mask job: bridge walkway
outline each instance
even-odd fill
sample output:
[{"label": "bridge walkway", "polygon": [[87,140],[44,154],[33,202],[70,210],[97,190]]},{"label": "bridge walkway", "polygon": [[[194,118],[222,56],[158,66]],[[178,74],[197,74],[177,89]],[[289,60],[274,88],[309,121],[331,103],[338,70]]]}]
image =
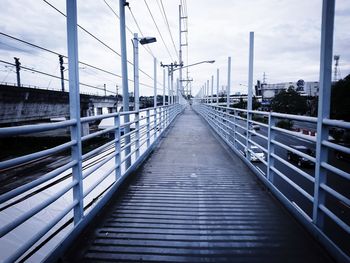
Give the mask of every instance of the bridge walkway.
[{"label": "bridge walkway", "polygon": [[271,195],[239,158],[233,154],[220,143],[206,123],[189,106],[178,119],[160,144],[126,187],[125,191],[111,204],[103,217],[98,220],[97,228],[82,236],[77,241],[80,245],[80,249],[74,249],[73,255],[67,256],[66,261],[99,262],[111,261],[116,262],[318,262],[331,262],[330,258],[318,244]]}]

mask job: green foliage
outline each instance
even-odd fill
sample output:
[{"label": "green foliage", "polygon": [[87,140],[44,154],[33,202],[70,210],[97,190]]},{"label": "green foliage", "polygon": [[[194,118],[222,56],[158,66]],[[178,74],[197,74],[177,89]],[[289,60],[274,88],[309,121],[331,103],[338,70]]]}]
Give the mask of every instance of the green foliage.
[{"label": "green foliage", "polygon": [[346,121],[350,121],[350,106],[349,108],[350,102],[350,73],[349,75],[335,83],[332,88],[331,101],[331,118],[336,119],[344,120]]},{"label": "green foliage", "polygon": [[[230,106],[234,108],[247,109],[247,102],[242,99],[244,98],[240,98],[239,102],[236,103]],[[257,99],[255,96],[252,99],[252,108],[253,110],[257,110],[261,105],[261,104]]]},{"label": "green foliage", "polygon": [[307,110],[307,102],[305,97],[303,97],[297,92],[293,89],[289,88],[288,90],[283,90],[276,95],[271,101],[271,109],[276,112],[291,114],[305,114]]}]

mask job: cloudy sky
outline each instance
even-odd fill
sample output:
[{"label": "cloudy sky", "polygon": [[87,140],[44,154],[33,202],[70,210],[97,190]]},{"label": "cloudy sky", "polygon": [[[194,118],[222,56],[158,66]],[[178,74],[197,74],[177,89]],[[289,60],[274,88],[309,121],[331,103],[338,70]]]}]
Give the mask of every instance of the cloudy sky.
[{"label": "cloudy sky", "polygon": [[[322,0],[248,0],[244,1],[230,0],[185,0],[181,2],[186,5],[188,20],[188,49],[184,48],[184,65],[206,60],[215,60],[215,64],[203,64],[189,68],[189,77],[193,79],[192,88],[195,95],[203,84],[220,70],[220,86],[227,84],[227,57],[232,56],[232,92],[245,92],[248,76],[248,61],[249,31],[255,31],[254,81],[261,79],[265,71],[267,83],[303,80],[308,81],[317,81],[319,77],[320,37]],[[7,34],[65,55],[67,54],[66,41],[66,18],[51,6],[66,13],[64,0],[1,0],[0,17],[0,60],[13,63],[13,57],[19,57],[23,66],[54,75],[59,76],[58,56],[24,44],[3,35]],[[89,67],[81,65],[80,72],[80,82],[101,88],[105,83],[108,90],[116,92],[116,85],[121,86],[121,73],[119,20],[116,15],[119,11],[119,0],[85,0],[78,2],[78,23],[110,48],[108,48],[83,31],[79,29],[79,60],[111,72],[117,75],[106,74]],[[153,82],[153,54],[158,60],[157,75],[159,94],[162,94],[163,70],[159,65],[160,61],[166,64],[179,60],[176,53],[179,45],[178,22],[178,7],[181,0],[129,0],[130,8],[126,10],[128,60],[132,63],[132,33],[142,31],[143,36],[156,36],[157,42],[146,47],[140,47],[140,67],[141,95],[151,95]],[[349,0],[337,0],[336,5],[334,40],[334,54],[340,55],[340,73],[342,78],[350,73],[350,5]],[[21,70],[22,84],[38,86],[42,88],[61,89],[59,80],[28,70]],[[0,82],[15,83],[15,75],[13,66],[0,62]],[[100,90],[81,86],[83,92],[104,94]],[[129,65],[129,78],[133,77],[132,65]],[[132,91],[133,85],[130,81],[129,90]],[[139,30],[134,20],[133,15],[139,26]],[[166,14],[162,13],[162,4]],[[167,28],[168,21],[171,34]]]}]

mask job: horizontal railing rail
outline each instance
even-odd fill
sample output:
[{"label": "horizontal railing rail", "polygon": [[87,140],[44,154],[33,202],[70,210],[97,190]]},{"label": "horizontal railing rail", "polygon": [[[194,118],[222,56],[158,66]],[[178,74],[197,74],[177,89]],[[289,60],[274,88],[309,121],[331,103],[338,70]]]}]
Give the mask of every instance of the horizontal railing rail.
[{"label": "horizontal railing rail", "polygon": [[[137,111],[122,112],[81,118],[80,123],[85,124],[110,119],[110,124],[92,133],[79,137],[80,141],[87,145],[92,138],[106,138],[103,144],[97,146],[78,157],[82,162],[82,171],[79,179],[73,178],[73,170],[78,162],[73,154],[66,152],[78,144],[77,140],[72,139],[69,141],[45,150],[35,152],[0,162],[0,169],[8,171],[23,168],[23,178],[30,175],[25,169],[28,161],[34,161],[40,158],[47,158],[51,156],[56,156],[64,151],[69,160],[58,167],[54,168],[47,172],[48,167],[44,167],[42,174],[38,178],[6,192],[0,195],[0,244],[1,250],[0,261],[11,262],[30,258],[33,261],[42,261],[43,257],[53,252],[52,247],[58,247],[63,242],[70,242],[73,237],[72,233],[79,232],[97,212],[125,178],[129,174],[136,169],[149,153],[164,132],[183,109],[183,105],[173,103],[173,105],[144,109]],[[19,135],[49,131],[72,127],[78,123],[74,120],[69,120],[55,123],[22,126],[18,127],[0,128],[0,136],[5,138]],[[77,214],[75,209],[81,202],[83,206],[82,214]],[[73,194],[74,189],[78,189],[79,181],[82,186],[79,194]],[[22,240],[17,240],[19,235]],[[50,249],[46,246],[50,243]],[[125,123],[124,119],[130,120]]]},{"label": "horizontal railing rail", "polygon": [[[205,104],[197,100],[193,107],[208,123],[213,129],[230,147],[258,176],[266,185],[282,202],[329,250],[338,260],[348,262],[350,253],[349,240],[350,226],[350,168],[349,164],[350,160],[338,158],[339,153],[350,156],[350,149],[348,144],[335,140],[330,135],[328,140],[321,141],[322,145],[327,148],[317,147],[316,132],[317,118],[313,117],[258,111],[252,111],[211,104]],[[315,166],[317,162],[316,156],[318,148],[328,155],[328,162],[320,162],[320,167],[328,172],[326,180],[318,186],[316,180],[317,176]],[[345,134],[349,134],[350,126],[349,122],[327,119],[323,119],[323,127],[329,130],[334,129],[343,129]],[[313,209],[316,205],[323,214],[324,218],[322,223],[317,223]],[[315,197],[316,190],[324,192],[324,198]],[[292,127],[284,127],[280,124],[288,120]],[[294,128],[294,122],[298,123],[298,127]]]}]

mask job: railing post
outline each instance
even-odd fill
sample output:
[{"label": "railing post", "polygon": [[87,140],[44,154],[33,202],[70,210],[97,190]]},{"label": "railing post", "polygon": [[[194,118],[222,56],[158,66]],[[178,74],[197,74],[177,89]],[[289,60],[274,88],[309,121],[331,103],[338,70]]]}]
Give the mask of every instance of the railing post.
[{"label": "railing post", "polygon": [[120,114],[118,113],[119,114],[114,117],[114,124],[116,128],[115,131],[115,141],[116,139],[115,146],[115,161],[116,167],[115,174],[115,178],[116,182],[121,175],[121,142],[120,123]]},{"label": "railing post", "polygon": [[273,143],[271,141],[275,139],[275,131],[271,128],[275,126],[275,120],[271,113],[271,111],[268,116],[268,143],[267,148],[268,146],[267,165],[267,178],[273,185],[274,183],[274,173],[271,168],[272,167],[274,167],[274,158],[270,155],[273,154],[275,152],[275,148]]},{"label": "railing post", "polygon": [[77,142],[72,148],[72,160],[78,162],[73,166],[72,171],[73,180],[78,182],[73,189],[73,199],[78,201],[78,203],[74,208],[74,224],[77,225],[83,216],[83,200],[82,155],[81,130],[80,111],[79,75],[78,58],[78,49],[77,26],[77,7],[76,0],[66,0],[67,16],[67,33],[68,55],[69,77],[69,91],[70,113],[70,118],[76,120],[76,124],[71,127],[71,139]]},{"label": "railing post", "polygon": [[216,104],[218,107],[219,103],[219,69],[217,69],[217,85],[216,100]]},{"label": "railing post", "polygon": [[228,72],[227,87],[226,91],[227,95],[227,107],[229,107],[230,103],[230,93],[231,77],[231,57],[228,57]]},{"label": "railing post", "polygon": [[236,132],[236,124],[237,118],[236,120],[237,110],[234,109],[233,122],[234,123],[233,127],[234,139],[233,137],[234,141],[234,148],[236,149],[238,148],[237,145],[236,139],[237,141]]},{"label": "railing post", "polygon": [[146,116],[147,124],[147,149],[150,145],[150,109],[147,109],[147,118]]},{"label": "railing post", "polygon": [[317,129],[316,152],[315,175],[314,193],[313,216],[313,222],[321,229],[323,229],[324,221],[324,214],[319,209],[320,205],[325,205],[325,192],[320,187],[320,185],[326,183],[327,171],[321,166],[323,162],[328,162],[328,148],[322,145],[322,142],[328,140],[329,132],[328,128],[323,124],[323,120],[330,117],[331,80],[332,68],[333,37],[334,18],[335,0],[323,0],[322,15],[321,38],[320,71],[318,112]]},{"label": "railing post", "polygon": [[154,141],[156,140],[157,136],[157,127],[158,129],[157,124],[157,113],[158,111],[156,106],[154,109]]},{"label": "railing post", "polygon": [[140,154],[140,130],[139,132],[140,124],[140,118],[139,109],[135,114],[135,131],[136,131],[135,133],[136,141],[135,145],[136,149],[135,154],[136,152],[136,161],[139,158]]},{"label": "railing post", "polygon": [[254,52],[254,32],[250,32],[249,39],[249,64],[248,81],[248,85],[247,112],[246,119],[247,117],[246,135],[247,133],[246,140],[246,149],[247,153],[246,156],[249,160],[249,154],[250,144],[249,140],[251,139],[250,129],[250,121],[252,118],[252,113],[251,115],[252,107],[252,103],[253,83],[253,72]]}]

